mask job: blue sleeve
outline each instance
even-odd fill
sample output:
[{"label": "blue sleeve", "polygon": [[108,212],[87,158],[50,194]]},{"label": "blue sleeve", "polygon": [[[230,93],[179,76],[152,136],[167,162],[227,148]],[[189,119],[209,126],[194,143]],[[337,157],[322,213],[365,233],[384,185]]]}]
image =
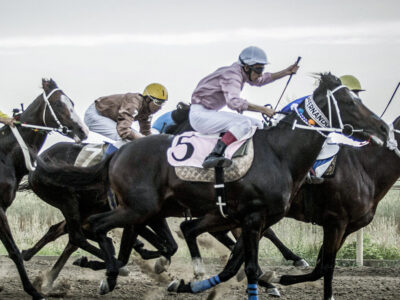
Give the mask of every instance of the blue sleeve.
[{"label": "blue sleeve", "polygon": [[286,112],[287,113],[291,111],[291,105],[295,103],[299,104],[299,105],[308,97],[310,96],[307,96],[309,95],[305,96],[301,98],[299,98],[293,101],[288,104],[283,108],[281,110],[282,112]]},{"label": "blue sleeve", "polygon": [[172,111],[171,111],[162,115],[153,123],[152,128],[153,128],[157,130],[161,133],[164,133],[166,128],[171,125],[175,124],[172,118]]}]

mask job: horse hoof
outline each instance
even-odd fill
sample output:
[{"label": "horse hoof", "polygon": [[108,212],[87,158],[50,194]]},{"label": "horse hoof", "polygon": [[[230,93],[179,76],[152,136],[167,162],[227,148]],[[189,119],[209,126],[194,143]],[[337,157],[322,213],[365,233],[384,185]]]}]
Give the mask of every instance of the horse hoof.
[{"label": "horse hoof", "polygon": [[270,296],[274,297],[279,298],[281,295],[278,289],[276,288],[268,288],[267,290],[267,294]]},{"label": "horse hoof", "polygon": [[301,260],[294,261],[293,265],[298,268],[304,268],[309,267],[309,265],[307,261],[303,259],[299,259]]},{"label": "horse hoof", "polygon": [[205,270],[203,262],[201,258],[194,258],[192,261],[193,268],[194,272],[194,277],[197,279],[202,279],[205,275]]},{"label": "horse hoof", "polygon": [[237,281],[240,282],[246,278],[246,276],[243,266],[239,271],[236,276]]},{"label": "horse hoof", "polygon": [[29,261],[32,257],[27,250],[23,250],[21,253],[21,257],[22,257],[24,261]]},{"label": "horse hoof", "polygon": [[99,289],[99,293],[100,295],[104,295],[110,292],[109,286],[107,280],[108,279],[103,279],[100,284]]},{"label": "horse hoof", "polygon": [[84,256],[74,261],[73,264],[74,265],[81,267],[86,267],[88,264],[88,258]]},{"label": "horse hoof", "polygon": [[129,275],[130,273],[129,269],[125,266],[124,266],[120,268],[119,271],[119,276],[123,276],[125,277]]},{"label": "horse hoof", "polygon": [[168,285],[167,290],[169,292],[175,292],[175,293],[177,292],[182,280],[175,280],[173,281]]},{"label": "horse hoof", "polygon": [[262,274],[258,279],[268,283],[280,283],[280,276],[277,276],[275,272],[273,271],[271,272],[266,272]]},{"label": "horse hoof", "polygon": [[154,270],[156,274],[160,274],[166,271],[167,271],[168,268],[170,264],[170,260],[169,260],[163,256],[158,259],[157,260],[154,267]]}]

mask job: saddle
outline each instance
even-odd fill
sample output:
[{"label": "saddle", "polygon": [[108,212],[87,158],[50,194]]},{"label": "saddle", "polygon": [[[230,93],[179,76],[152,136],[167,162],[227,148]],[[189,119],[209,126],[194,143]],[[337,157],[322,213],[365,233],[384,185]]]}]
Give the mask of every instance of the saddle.
[{"label": "saddle", "polygon": [[94,144],[88,143],[90,144],[85,145],[79,153],[75,161],[74,166],[83,167],[88,167],[98,163],[102,160],[105,155],[105,153],[109,144],[105,143],[99,144]]},{"label": "saddle", "polygon": [[[175,172],[178,178],[185,181],[200,182],[215,182],[215,169],[205,169],[201,167],[202,162],[212,149],[218,139],[218,135],[213,137],[197,135],[193,133],[186,134],[175,137],[170,148],[168,149],[167,154],[168,161],[170,165],[175,167]],[[233,160],[231,167],[224,168],[224,182],[230,182],[235,181],[241,178],[247,173],[251,166],[254,156],[254,151],[252,138],[235,142],[228,147],[225,152],[227,157]]]}]

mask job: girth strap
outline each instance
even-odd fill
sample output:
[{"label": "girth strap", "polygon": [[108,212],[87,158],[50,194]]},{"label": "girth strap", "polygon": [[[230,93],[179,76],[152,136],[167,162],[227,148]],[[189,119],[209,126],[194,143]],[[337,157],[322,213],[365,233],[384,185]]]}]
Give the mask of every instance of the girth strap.
[{"label": "girth strap", "polygon": [[215,192],[216,198],[216,204],[221,214],[224,218],[228,218],[224,211],[224,205],[226,208],[225,195],[224,174],[224,168],[222,167],[215,167],[215,184],[214,186],[216,193]]}]

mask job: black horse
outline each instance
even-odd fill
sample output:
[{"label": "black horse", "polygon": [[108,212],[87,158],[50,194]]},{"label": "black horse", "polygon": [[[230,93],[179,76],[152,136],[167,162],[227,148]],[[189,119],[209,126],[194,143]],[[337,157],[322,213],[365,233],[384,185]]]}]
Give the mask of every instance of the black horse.
[{"label": "black horse", "polygon": [[[95,240],[91,232],[83,229],[87,227],[87,218],[92,214],[109,211],[110,209],[107,200],[108,186],[102,185],[94,186],[92,190],[73,192],[68,188],[61,188],[57,186],[53,186],[37,172],[31,172],[29,178],[29,186],[25,186],[24,189],[31,189],[47,203],[60,209],[67,220],[50,227],[48,231],[32,248],[22,251],[22,256],[24,260],[28,261],[43,247],[48,243],[69,232],[69,241],[62,254],[51,270],[41,275],[41,290],[46,293],[50,291],[54,282],[70,255],[80,246],[98,256],[99,252],[86,247],[85,237]],[[140,254],[143,259],[149,259],[163,256],[156,262],[155,269],[158,274],[167,268],[171,257],[177,251],[177,245],[169,233],[169,228],[164,218],[155,219],[149,224],[155,235],[144,226],[132,232],[132,228],[124,231],[118,258],[124,266],[128,261],[132,246]],[[62,162],[73,166],[77,157],[86,144],[57,143],[39,155],[44,162]],[[175,124],[167,128],[166,132],[173,134],[192,130],[188,121],[189,105],[180,102],[171,114]],[[287,260],[293,260],[295,266],[304,266],[305,261],[293,253],[277,238],[270,228],[265,235],[275,244]],[[105,267],[105,263],[94,261],[88,261],[85,256],[73,263],[77,265],[97,270]],[[210,233],[231,250],[235,243],[223,233]],[[149,251],[143,248],[143,243],[136,239],[138,233],[156,247],[159,251]],[[200,276],[204,275],[200,257],[194,257],[195,276]],[[179,213],[179,203],[174,203],[177,218],[185,215],[184,206]],[[265,283],[271,295],[277,295],[277,291],[272,284]]]},{"label": "black horse", "polygon": [[[97,183],[107,177],[121,204],[115,210],[89,217],[92,229],[98,238],[99,244],[106,256],[107,280],[102,282],[101,293],[106,293],[115,287],[118,273],[118,265],[113,255],[114,249],[111,240],[106,237],[106,233],[113,228],[145,224],[155,216],[168,217],[171,209],[168,205],[170,198],[189,209],[196,215],[204,215],[203,219],[195,220],[197,233],[226,230],[238,227],[242,227],[242,235],[235,247],[234,252],[244,246],[246,272],[250,297],[255,294],[259,275],[258,256],[258,241],[263,232],[286,215],[290,207],[293,197],[300,187],[309,169],[315,160],[325,139],[322,133],[306,130],[293,130],[294,122],[301,122],[305,116],[301,114],[291,114],[283,119],[276,127],[257,131],[253,137],[254,147],[254,163],[246,175],[241,179],[226,185],[229,218],[223,218],[214,204],[215,191],[211,183],[185,182],[177,178],[173,168],[168,164],[165,154],[171,143],[171,139],[166,135],[152,136],[129,143],[115,154],[111,160],[86,169],[78,168],[56,167],[40,164],[40,172],[56,185],[64,186],[67,181],[70,186],[81,189]],[[382,140],[386,140],[388,131],[387,125],[371,112],[341,84],[339,79],[330,74],[322,74],[319,87],[313,93],[314,102],[324,114],[332,115],[328,111],[328,107],[336,107],[338,115],[334,115],[330,121],[335,126],[350,124],[365,131],[354,133],[360,140],[374,135]],[[197,292],[203,290],[198,286],[193,289],[190,285],[183,288],[188,291]],[[213,284],[225,278],[214,278]]]},{"label": "black horse", "polygon": [[[8,252],[10,257],[16,265],[25,291],[35,299],[41,299],[43,298],[34,288],[30,282],[26,273],[20,253],[13,239],[6,216],[6,210],[12,203],[15,197],[18,186],[23,176],[29,173],[25,161],[24,155],[19,144],[8,126],[5,126],[0,129],[0,188],[1,192],[0,205],[0,238]],[[35,99],[22,114],[17,117],[22,124],[27,124],[54,128],[64,132],[69,137],[79,141],[86,138],[88,131],[74,111],[73,102],[65,95],[63,91],[59,90],[56,83],[52,80],[46,80],[42,79],[42,85],[44,92]],[[47,131],[39,130],[39,131],[24,127],[18,127],[21,136],[28,148],[31,156],[35,157],[45,141],[47,135]],[[32,165],[28,158],[27,164]]]},{"label": "black horse", "polygon": [[[324,183],[316,185],[304,184],[296,195],[286,216],[304,222],[312,222],[323,227],[324,235],[323,241],[314,270],[310,274],[275,276],[271,273],[266,273],[258,279],[264,285],[269,282],[287,285],[308,281],[314,281],[324,277],[324,299],[333,299],[332,282],[336,256],[348,235],[366,226],[372,221],[378,204],[400,176],[400,152],[398,148],[392,149],[377,146],[373,144],[360,148],[356,148],[348,146],[342,146],[336,161],[337,166],[334,177],[325,179]],[[227,280],[235,275],[237,270],[243,262],[243,252],[236,252],[241,258],[236,260],[231,257],[231,262],[218,276]],[[178,280],[170,288],[179,291],[184,291],[185,285]],[[400,116],[393,123],[394,130],[400,131]],[[195,241],[195,236],[186,233],[189,240],[187,244],[192,245]],[[395,137],[396,143],[400,144],[400,136],[396,132]],[[189,233],[192,228],[188,228]]]}]

